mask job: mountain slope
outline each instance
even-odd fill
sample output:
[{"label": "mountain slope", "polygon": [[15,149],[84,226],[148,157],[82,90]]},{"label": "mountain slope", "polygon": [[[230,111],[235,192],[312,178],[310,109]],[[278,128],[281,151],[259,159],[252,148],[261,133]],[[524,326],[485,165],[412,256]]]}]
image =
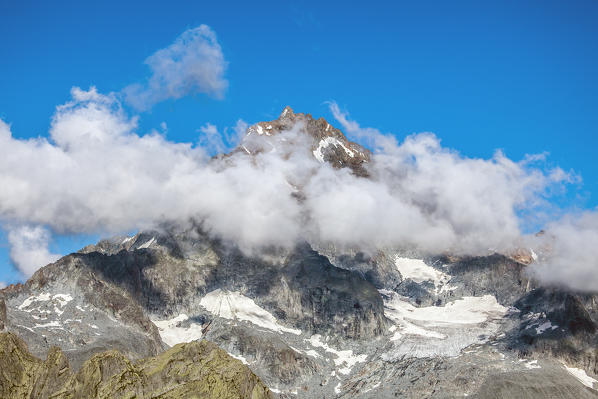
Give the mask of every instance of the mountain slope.
[{"label": "mountain slope", "polygon": [[[598,397],[598,296],[539,286],[525,271],[533,259],[523,250],[515,254],[490,254],[478,257],[420,253],[414,248],[379,248],[374,252],[358,248],[338,248],[328,243],[304,242],[289,248],[264,248],[250,253],[205,231],[200,223],[191,222],[185,226],[169,224],[128,237],[116,237],[100,241],[39,270],[27,283],[0,290],[0,327],[20,335],[35,355],[43,358],[52,346],[60,346],[73,368],[78,370],[95,353],[116,349],[133,360],[156,356],[169,347],[206,338],[245,364],[282,398],[459,397],[514,397],[573,398]],[[304,139],[308,155],[366,179],[370,154],[324,121],[286,109],[277,120],[252,125],[237,152],[251,157],[264,150],[259,141],[281,143],[288,137]],[[192,354],[176,351],[182,364]],[[251,147],[252,137],[258,137],[256,147]],[[296,201],[302,201],[299,186]]]},{"label": "mountain slope", "polygon": [[62,351],[55,346],[50,350],[44,362],[30,355],[24,342],[12,333],[0,333],[0,396],[7,399],[27,397],[32,398],[131,398],[182,398],[191,397],[214,398],[246,398],[256,399],[272,397],[269,391],[251,371],[239,361],[232,358],[213,344],[206,341],[197,341],[187,344],[180,344],[155,357],[141,360],[133,363],[117,351],[110,351],[97,354],[85,362],[77,373],[73,373]]}]

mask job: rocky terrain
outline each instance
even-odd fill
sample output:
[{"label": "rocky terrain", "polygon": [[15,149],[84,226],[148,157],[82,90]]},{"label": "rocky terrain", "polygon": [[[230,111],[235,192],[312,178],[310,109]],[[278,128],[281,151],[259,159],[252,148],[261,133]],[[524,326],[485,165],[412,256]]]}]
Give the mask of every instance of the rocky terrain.
[{"label": "rocky terrain", "polygon": [[[12,333],[22,338],[33,355],[70,364],[75,376],[96,366],[106,355],[146,380],[158,358],[177,356],[178,362],[188,362],[187,352],[215,350],[209,340],[244,364],[280,398],[429,398],[464,397],[487,398],[598,398],[598,309],[595,296],[539,286],[526,273],[527,264],[534,261],[535,253],[525,248],[516,254],[490,254],[478,257],[431,256],[402,248],[384,248],[375,253],[304,242],[290,249],[268,248],[253,256],[204,232],[199,224],[184,226],[167,225],[129,237],[115,237],[87,247],[39,270],[25,283],[0,290],[0,327],[12,334],[3,334],[3,346],[24,347]],[[295,125],[306,138],[314,157],[367,179],[368,152],[323,120],[285,109],[278,120],[251,125],[246,135],[282,135]],[[262,386],[236,363],[234,381],[244,394]],[[147,389],[133,381],[126,389]],[[65,381],[70,393],[80,385]],[[255,148],[237,148],[250,156]],[[41,360],[26,360],[40,367]]]},{"label": "rocky terrain", "polygon": [[84,363],[76,373],[70,368],[69,363],[63,352],[57,346],[49,349],[45,362],[29,354],[26,344],[12,333],[0,333],[0,394],[2,398],[132,398],[184,398],[191,397],[214,398],[245,398],[256,399],[273,397],[267,387],[245,366],[239,361],[232,358],[217,346],[204,340],[177,345],[155,357],[132,362],[119,352],[114,350],[96,354]]}]

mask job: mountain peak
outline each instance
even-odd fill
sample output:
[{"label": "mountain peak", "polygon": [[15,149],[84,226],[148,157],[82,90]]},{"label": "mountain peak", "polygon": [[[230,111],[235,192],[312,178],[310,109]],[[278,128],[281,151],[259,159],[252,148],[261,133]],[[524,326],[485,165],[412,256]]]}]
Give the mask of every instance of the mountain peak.
[{"label": "mountain peak", "polygon": [[295,114],[293,110],[290,106],[287,105],[283,110],[280,115],[279,117],[279,121],[280,119],[289,118],[295,116]]},{"label": "mountain peak", "polygon": [[[310,146],[310,150],[315,158],[321,163],[328,163],[337,168],[349,167],[357,176],[368,176],[365,166],[370,160],[370,151],[358,144],[348,140],[341,130],[334,127],[323,118],[314,119],[311,114],[295,113],[290,106],[285,106],[278,119],[265,122],[259,122],[247,128],[246,138],[254,134],[260,136],[271,136],[288,131],[299,125],[299,131],[309,136],[313,139]],[[250,154],[254,153],[244,141],[240,146],[240,150]]]}]

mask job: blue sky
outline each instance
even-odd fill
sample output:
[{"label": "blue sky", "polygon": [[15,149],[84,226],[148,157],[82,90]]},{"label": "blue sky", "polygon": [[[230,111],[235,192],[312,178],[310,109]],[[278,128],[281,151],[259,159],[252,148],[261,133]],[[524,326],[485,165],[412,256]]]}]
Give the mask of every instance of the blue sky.
[{"label": "blue sky", "polygon": [[[566,198],[556,199],[565,207],[595,208],[598,204],[598,170],[594,159],[598,141],[598,1],[555,2],[551,1],[462,2],[431,1],[405,2],[370,1],[354,5],[343,2],[166,2],[38,2],[1,2],[0,7],[0,119],[10,123],[13,136],[21,138],[46,136],[55,107],[68,101],[73,85],[86,89],[94,84],[103,93],[116,91],[149,75],[144,60],[158,49],[166,47],[185,30],[206,23],[216,33],[228,65],[226,76],[230,84],[222,100],[201,94],[162,102],[139,114],[140,131],[148,131],[166,121],[169,140],[197,142],[200,127],[209,121],[221,128],[234,125],[239,118],[251,122],[276,118],[285,105],[332,120],[326,101],[334,100],[363,126],[371,126],[401,137],[414,132],[432,131],[438,135],[444,145],[471,157],[489,158],[497,148],[516,161],[531,153],[549,152],[548,163],[580,174],[584,183],[571,188]],[[0,281],[15,281],[18,277],[9,261],[6,237],[0,234]],[[50,248],[62,254],[77,249],[93,237],[59,237]]]}]

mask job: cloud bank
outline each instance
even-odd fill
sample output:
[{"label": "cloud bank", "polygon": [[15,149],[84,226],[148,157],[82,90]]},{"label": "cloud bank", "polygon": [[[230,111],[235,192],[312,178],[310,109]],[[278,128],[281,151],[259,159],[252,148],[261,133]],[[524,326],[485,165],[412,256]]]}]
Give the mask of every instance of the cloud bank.
[{"label": "cloud bank", "polygon": [[[199,145],[171,142],[160,132],[137,133],[137,119],[126,114],[116,96],[100,94],[94,87],[86,91],[74,87],[71,101],[58,107],[52,121],[48,138],[21,140],[13,137],[8,124],[0,122],[0,220],[9,231],[12,258],[26,276],[55,257],[47,248],[51,231],[61,233],[116,233],[151,227],[165,221],[185,223],[192,219],[201,221],[210,233],[231,241],[248,251],[265,246],[291,246],[302,240],[372,250],[382,247],[414,247],[422,251],[479,254],[513,249],[526,241],[521,229],[521,213],[542,211],[548,205],[547,198],[552,188],[570,181],[570,175],[558,168],[547,170],[537,163],[542,159],[530,157],[516,163],[499,151],[490,159],[468,158],[442,146],[438,138],[428,133],[411,135],[399,143],[394,136],[384,135],[374,129],[363,129],[332,103],[331,109],[348,134],[370,140],[374,152],[368,167],[371,179],[357,178],[347,169],[337,169],[317,161],[312,154],[311,137],[303,133],[301,123],[280,134],[241,136],[241,144],[254,155],[249,156],[242,150],[225,157],[212,158],[210,153],[216,148],[225,148],[247,129],[240,121],[230,134],[223,134],[212,124],[200,129],[205,141]],[[596,215],[589,213],[581,218],[547,226],[559,237],[573,237],[558,243],[559,254],[580,253],[577,258],[568,258],[567,274],[579,273],[586,278],[572,280],[571,286],[583,289],[592,273],[592,255],[581,254],[579,244],[593,241],[598,228]],[[557,258],[546,270],[555,275],[562,260]]]},{"label": "cloud bank", "polygon": [[189,94],[204,93],[220,99],[229,85],[224,76],[227,65],[220,45],[213,30],[208,25],[202,25],[198,27],[189,29],[183,33],[169,46],[156,52],[145,60],[145,64],[149,67],[151,74],[146,83],[127,86],[123,91],[126,102],[139,111],[147,110],[157,103],[169,99],[178,99]]},{"label": "cloud bank", "polygon": [[598,292],[598,211],[587,211],[582,213],[571,215],[566,215],[560,220],[549,223],[546,227],[546,233],[539,237],[535,237],[530,240],[532,245],[539,249],[540,261],[533,264],[531,268],[532,275],[545,284],[557,286],[564,285],[581,291],[592,292]]}]

